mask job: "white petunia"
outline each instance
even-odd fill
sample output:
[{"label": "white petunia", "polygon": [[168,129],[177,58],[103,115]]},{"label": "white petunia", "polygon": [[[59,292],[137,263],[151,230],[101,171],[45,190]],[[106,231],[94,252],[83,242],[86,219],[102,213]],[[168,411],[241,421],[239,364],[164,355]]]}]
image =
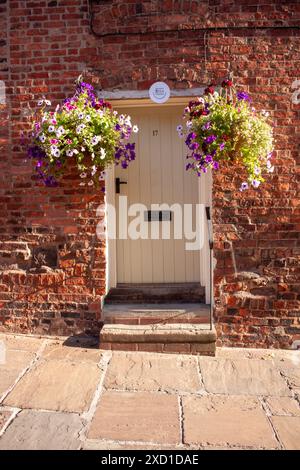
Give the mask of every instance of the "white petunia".
[{"label": "white petunia", "polygon": [[241,192],[246,190],[250,187],[249,186],[247,182],[243,182],[240,187],[240,190]]},{"label": "white petunia", "polygon": [[51,101],[49,100],[45,100],[46,105],[49,106],[51,105]]},{"label": "white petunia", "polygon": [[73,156],[73,150],[69,149],[66,151],[66,155],[69,157]]},{"label": "white petunia", "polygon": [[270,113],[263,109],[261,112],[262,115],[266,117],[267,117],[271,114]]},{"label": "white petunia", "polygon": [[97,168],[94,164],[92,167],[91,175],[94,176],[97,171]]},{"label": "white petunia", "polygon": [[85,126],[83,125],[85,124],[79,124],[81,125],[77,126],[76,131],[77,134],[80,134],[83,130]]},{"label": "white petunia", "polygon": [[79,113],[78,116],[79,119],[83,119],[84,117],[84,113]]},{"label": "white petunia", "polygon": [[88,175],[84,172],[83,171],[80,175],[80,178],[86,178],[87,176]]},{"label": "white petunia", "polygon": [[134,133],[137,133],[139,130],[138,126],[136,125],[134,125],[132,129]]},{"label": "white petunia", "polygon": [[39,100],[37,103],[38,106],[42,106],[44,102],[44,100]]},{"label": "white petunia", "polygon": [[105,149],[101,148],[100,151],[100,155],[101,153],[100,157],[101,159],[105,159],[106,155],[106,153]]},{"label": "white petunia", "polygon": [[254,170],[254,174],[258,176],[259,174],[260,176],[261,171],[259,167],[255,167]]},{"label": "white petunia", "polygon": [[90,115],[86,115],[85,120],[88,122],[92,121],[91,120],[91,116]]},{"label": "white petunia", "polygon": [[97,145],[97,144],[100,140],[100,136],[93,136],[92,140],[91,141],[91,142],[93,146],[96,145]]},{"label": "white petunia", "polygon": [[258,180],[253,179],[251,183],[254,188],[258,188],[260,184],[260,181]]},{"label": "white petunia", "polygon": [[92,180],[88,182],[89,187],[90,186],[93,186],[94,184],[94,182]]},{"label": "white petunia", "polygon": [[51,133],[53,133],[55,129],[54,126],[53,127],[52,125],[48,127],[48,131]]},{"label": "white petunia", "polygon": [[55,155],[56,149],[57,151],[57,146],[53,145],[52,145],[50,149],[51,150],[51,154],[54,155]]},{"label": "white petunia", "polygon": [[57,159],[60,155],[60,150],[58,149],[56,149],[55,153],[54,151],[54,155]]},{"label": "white petunia", "polygon": [[187,129],[188,128],[192,127],[193,124],[192,121],[187,121],[186,124]]},{"label": "white petunia", "polygon": [[182,125],[178,125],[176,129],[178,133],[179,132],[182,132],[183,126]]},{"label": "white petunia", "polygon": [[43,144],[46,140],[46,138],[44,134],[41,134],[39,137],[39,139]]}]

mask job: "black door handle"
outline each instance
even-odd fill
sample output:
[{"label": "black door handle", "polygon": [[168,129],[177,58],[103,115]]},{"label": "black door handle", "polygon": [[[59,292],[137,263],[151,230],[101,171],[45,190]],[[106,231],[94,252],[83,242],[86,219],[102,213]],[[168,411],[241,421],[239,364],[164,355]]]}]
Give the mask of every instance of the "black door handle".
[{"label": "black door handle", "polygon": [[116,189],[116,193],[119,194],[120,194],[120,188],[121,184],[127,184],[127,182],[125,181],[121,181],[120,178],[116,178],[115,181]]}]

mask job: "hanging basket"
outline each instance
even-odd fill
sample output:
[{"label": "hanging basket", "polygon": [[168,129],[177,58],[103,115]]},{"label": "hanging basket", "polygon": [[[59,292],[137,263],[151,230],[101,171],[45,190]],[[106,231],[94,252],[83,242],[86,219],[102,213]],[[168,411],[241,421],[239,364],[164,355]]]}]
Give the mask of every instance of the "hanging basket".
[{"label": "hanging basket", "polygon": [[240,182],[240,190],[244,191],[250,187],[257,188],[265,181],[265,174],[274,172],[274,167],[271,162],[273,147],[273,132],[272,127],[268,121],[270,115],[265,111],[258,112],[252,105],[250,96],[245,92],[237,91],[230,80],[224,80],[219,92],[211,85],[205,89],[204,95],[190,102],[185,109],[184,115],[185,125],[179,125],[177,129],[180,137],[184,138],[189,151],[186,169],[195,172],[199,177],[209,169],[216,170],[228,162],[237,167],[241,166],[247,178]]},{"label": "hanging basket", "polygon": [[44,98],[38,101],[38,110],[31,115],[31,130],[27,139],[27,148],[28,156],[35,161],[36,175],[48,186],[56,186],[62,176],[74,162],[81,180],[80,185],[98,186],[103,178],[103,171],[112,164],[116,164],[126,168],[131,161],[135,159],[135,144],[129,141],[132,134],[138,131],[138,127],[132,124],[130,116],[126,115],[119,115],[108,102],[96,98],[93,88],[89,83],[79,82],[76,88],[74,96],[66,99],[51,112],[51,101]]}]

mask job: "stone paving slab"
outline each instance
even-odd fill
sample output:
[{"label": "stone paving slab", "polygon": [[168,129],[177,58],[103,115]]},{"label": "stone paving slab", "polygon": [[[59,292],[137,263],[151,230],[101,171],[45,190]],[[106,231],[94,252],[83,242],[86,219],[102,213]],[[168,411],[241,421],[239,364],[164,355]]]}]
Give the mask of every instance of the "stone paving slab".
[{"label": "stone paving slab", "polygon": [[274,426],[278,434],[279,438],[283,445],[286,450],[300,450],[300,417],[280,416],[275,416],[271,418],[271,419]]},{"label": "stone paving slab", "polygon": [[293,390],[299,392],[300,394],[300,362],[298,366],[290,365],[285,367],[281,366],[280,370],[282,374],[287,380],[289,385]]},{"label": "stone paving slab", "polygon": [[17,335],[6,335],[0,333],[0,341],[3,341],[5,344],[7,349],[19,350],[26,351],[37,352],[40,347],[45,340],[44,338],[39,338],[27,336]]},{"label": "stone paving slab", "polygon": [[224,446],[228,445],[241,447],[264,448],[270,449],[279,447],[274,434],[274,433],[258,399],[253,397],[239,396],[234,396],[226,397],[209,395],[200,397],[193,396],[183,397],[183,430],[184,442],[187,444],[193,444],[197,443],[201,445]]},{"label": "stone paving slab", "polygon": [[80,447],[79,432],[82,428],[83,424],[79,416],[74,414],[67,413],[47,412],[39,412],[31,410],[23,410],[9,426],[4,434],[0,439],[0,450],[75,450]]},{"label": "stone paving slab", "polygon": [[16,350],[12,350],[8,349],[6,352],[4,364],[0,364],[0,397],[4,395],[13,385],[16,381],[22,372],[29,366],[35,355],[32,351],[28,351],[24,350],[22,351]]},{"label": "stone paving slab", "polygon": [[292,361],[296,359],[294,358],[300,357],[300,351],[297,351],[276,349],[244,348],[221,347],[216,347],[216,358],[239,359],[261,359],[265,361],[277,362],[286,361]]},{"label": "stone paving slab", "polygon": [[87,440],[83,446],[83,450],[173,450],[175,449],[182,450],[187,447],[180,446],[175,444],[171,445],[166,445],[150,443],[134,442],[136,443],[129,442],[111,441],[107,440],[107,441],[103,440],[101,441]]},{"label": "stone paving slab", "polygon": [[108,391],[104,393],[101,397],[88,434],[88,439],[101,439],[123,441],[129,440],[134,441],[150,442],[166,444],[178,444],[180,441],[180,428],[178,398],[175,396],[159,393],[147,393],[143,392],[137,393]]},{"label": "stone paving slab", "polygon": [[142,353],[114,353],[109,366],[105,381],[105,387],[109,389],[126,390],[130,391],[134,390],[145,391],[165,391],[173,393],[180,392],[199,392],[202,388],[198,369],[197,358],[189,356]]},{"label": "stone paving slab", "polygon": [[300,405],[299,401],[294,398],[288,397],[269,397],[266,399],[266,403],[272,415],[281,416],[296,416],[300,417]]},{"label": "stone paving slab", "polygon": [[82,412],[88,410],[100,379],[101,375],[101,371],[97,364],[90,362],[87,367],[86,363],[77,361],[75,362],[52,359],[51,361],[46,360],[42,360],[22,378],[5,400],[6,405],[22,408],[27,408],[75,412]]},{"label": "stone paving slab", "polygon": [[291,396],[292,394],[283,378],[272,362],[269,362],[258,359],[241,359],[211,358],[201,357],[199,360],[204,386],[207,392],[223,394],[246,395],[286,396]]},{"label": "stone paving slab", "polygon": [[88,362],[99,363],[101,356],[101,352],[99,349],[95,349],[72,347],[63,345],[61,342],[55,341],[57,342],[49,342],[45,348],[42,354],[42,358],[48,360],[67,360],[79,362]]},{"label": "stone paving slab", "polygon": [[3,409],[0,409],[0,436],[4,427],[12,415],[13,414],[12,411],[7,410]]}]

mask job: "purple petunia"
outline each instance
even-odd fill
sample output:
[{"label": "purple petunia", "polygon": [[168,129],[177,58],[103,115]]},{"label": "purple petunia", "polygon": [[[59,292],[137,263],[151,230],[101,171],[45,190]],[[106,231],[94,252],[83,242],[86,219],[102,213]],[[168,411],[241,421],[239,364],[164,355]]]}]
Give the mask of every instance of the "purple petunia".
[{"label": "purple petunia", "polygon": [[188,134],[186,139],[185,142],[188,147],[191,143],[193,139],[194,140],[196,137],[196,133],[194,132],[192,132]]},{"label": "purple petunia", "polygon": [[197,150],[199,147],[199,143],[195,142],[193,144],[192,142],[189,146],[190,149],[193,150]]},{"label": "purple petunia", "polygon": [[209,144],[213,143],[216,139],[216,136],[215,135],[211,135],[207,137],[206,137],[204,141],[205,144]]},{"label": "purple petunia", "polygon": [[237,99],[240,101],[244,100],[245,101],[249,101],[250,103],[251,99],[251,98],[246,92],[240,91],[238,92],[237,93]]},{"label": "purple petunia", "polygon": [[202,130],[208,130],[211,126],[211,122],[209,121],[208,121],[202,126]]},{"label": "purple petunia", "polygon": [[28,148],[28,152],[27,152],[29,157],[32,158],[41,158],[45,157],[45,152],[43,149],[36,145],[37,146],[32,146]]}]

